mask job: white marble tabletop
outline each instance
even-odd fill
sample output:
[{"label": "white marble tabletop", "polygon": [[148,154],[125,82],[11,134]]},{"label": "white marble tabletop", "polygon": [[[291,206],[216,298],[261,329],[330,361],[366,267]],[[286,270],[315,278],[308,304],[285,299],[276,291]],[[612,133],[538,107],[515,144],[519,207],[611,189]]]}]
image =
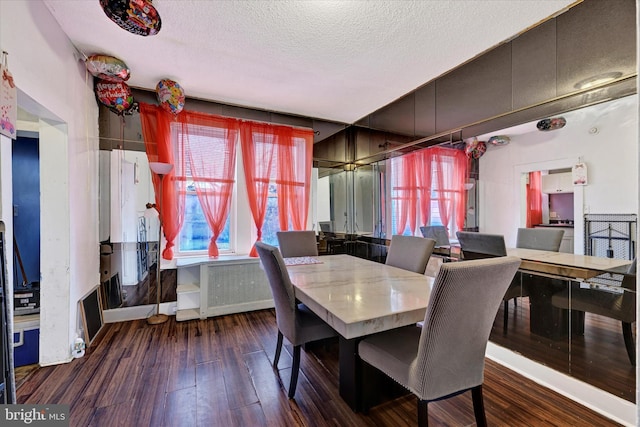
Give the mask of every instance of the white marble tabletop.
[{"label": "white marble tabletop", "polygon": [[629,260],[616,259],[573,254],[567,253],[518,248],[507,248],[507,254],[521,258],[523,269],[550,273],[552,271],[546,271],[544,266],[555,268],[555,272],[568,277],[574,277],[580,279],[586,279],[610,270],[629,265],[633,262]]},{"label": "white marble tabletop", "polygon": [[323,319],[345,338],[349,339],[412,324],[423,320],[434,278],[348,255],[330,255],[320,257],[320,264],[294,265],[287,267],[297,298]]},{"label": "white marble tabletop", "polygon": [[538,250],[518,248],[509,248],[507,251],[508,255],[513,255],[525,260],[537,261],[582,268],[602,270],[603,271],[614,268],[631,264],[631,260],[608,258],[549,251]]}]

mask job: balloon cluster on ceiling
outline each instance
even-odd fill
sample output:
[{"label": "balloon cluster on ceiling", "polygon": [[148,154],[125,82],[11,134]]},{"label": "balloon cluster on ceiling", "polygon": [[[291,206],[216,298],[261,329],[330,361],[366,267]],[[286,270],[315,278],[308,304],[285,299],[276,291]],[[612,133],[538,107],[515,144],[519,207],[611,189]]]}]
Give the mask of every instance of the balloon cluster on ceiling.
[{"label": "balloon cluster on ceiling", "polygon": [[475,137],[470,139],[466,141],[465,146],[465,153],[468,158],[475,159],[479,159],[487,150],[487,146],[493,146],[495,147],[507,145],[510,141],[510,137],[505,135],[497,135],[489,138],[488,141],[480,141]]},{"label": "balloon cluster on ceiling", "polygon": [[[118,115],[132,114],[137,108],[137,104],[134,100],[130,87],[126,83],[130,76],[130,70],[124,61],[112,56],[101,54],[95,54],[88,57],[85,61],[85,65],[90,74],[94,76],[94,90],[97,100]],[[151,0],[98,0],[106,15],[114,22],[126,31],[137,35],[148,36],[157,34],[161,27],[161,19]],[[185,94],[181,85],[171,79],[161,79],[157,84],[155,89],[159,105],[165,110],[175,116],[181,112],[185,103]]]}]

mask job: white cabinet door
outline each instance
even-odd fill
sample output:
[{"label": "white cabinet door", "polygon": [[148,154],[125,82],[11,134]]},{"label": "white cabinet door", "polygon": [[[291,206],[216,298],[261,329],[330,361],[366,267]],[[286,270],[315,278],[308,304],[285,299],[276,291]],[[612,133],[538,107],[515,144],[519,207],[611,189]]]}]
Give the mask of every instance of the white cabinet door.
[{"label": "white cabinet door", "polygon": [[542,192],[547,194],[566,193],[573,192],[572,174],[567,172],[567,173],[548,174],[542,176]]},{"label": "white cabinet door", "polygon": [[574,191],[573,186],[573,181],[572,174],[570,173],[562,173],[558,174],[555,175],[558,175],[558,192],[563,193],[572,192]]}]

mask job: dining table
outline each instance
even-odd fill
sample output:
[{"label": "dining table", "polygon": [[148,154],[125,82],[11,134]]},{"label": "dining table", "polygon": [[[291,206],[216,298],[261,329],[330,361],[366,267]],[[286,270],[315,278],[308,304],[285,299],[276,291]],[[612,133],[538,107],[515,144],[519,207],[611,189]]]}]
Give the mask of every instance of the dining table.
[{"label": "dining table", "polygon": [[520,248],[507,248],[507,255],[519,257],[521,261],[520,271],[524,271],[556,278],[578,281],[584,281],[590,279],[607,272],[618,273],[631,264],[632,260],[609,258],[550,251]]},{"label": "dining table", "polygon": [[296,298],[332,327],[339,333],[339,391],[341,396],[354,411],[358,411],[361,394],[357,350],[358,343],[363,337],[380,332],[413,324],[424,320],[434,278],[361,258],[343,254],[323,256],[307,263],[287,261],[287,269],[294,288]]},{"label": "dining table", "polygon": [[507,248],[507,254],[521,258],[520,272],[523,282],[526,286],[529,299],[529,324],[530,332],[538,336],[554,340],[563,340],[571,333],[582,334],[584,330],[584,312],[553,307],[552,298],[555,293],[559,292],[577,282],[589,287],[589,280],[606,273],[619,274],[627,269],[632,260],[599,257],[568,253],[520,248]]}]

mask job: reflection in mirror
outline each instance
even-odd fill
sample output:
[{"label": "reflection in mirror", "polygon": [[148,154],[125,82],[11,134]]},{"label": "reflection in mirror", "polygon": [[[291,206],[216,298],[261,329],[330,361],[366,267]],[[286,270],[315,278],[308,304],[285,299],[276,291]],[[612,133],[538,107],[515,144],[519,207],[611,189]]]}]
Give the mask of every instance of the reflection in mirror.
[{"label": "reflection in mirror", "polygon": [[[110,151],[104,150],[100,151],[100,204],[101,280],[107,303],[106,309],[111,309],[150,304],[156,300],[155,291],[155,278],[158,241],[158,216],[154,206],[155,198],[146,152],[114,149]],[[173,270],[162,271],[163,294],[162,302],[176,301],[174,281],[171,277]]]},{"label": "reflection in mirror", "polygon": [[344,233],[347,228],[347,172],[337,168],[320,168],[318,175],[317,214],[318,228],[322,231],[335,233],[337,232]]}]

